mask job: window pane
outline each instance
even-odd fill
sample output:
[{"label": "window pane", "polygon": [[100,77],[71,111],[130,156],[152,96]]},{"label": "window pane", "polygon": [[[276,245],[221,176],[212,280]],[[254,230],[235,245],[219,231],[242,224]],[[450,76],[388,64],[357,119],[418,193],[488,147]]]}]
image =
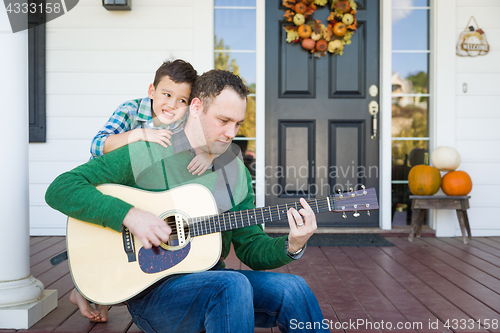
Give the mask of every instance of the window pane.
[{"label": "window pane", "polygon": [[428,140],[392,140],[392,180],[407,180],[409,168],[416,165],[423,164],[424,160],[424,153],[428,151]]},{"label": "window pane", "polygon": [[400,97],[392,99],[392,130],[391,128],[392,137],[429,137],[428,128],[428,102],[421,97],[417,96],[415,97]]},{"label": "window pane", "polygon": [[255,32],[256,18],[256,14],[255,10],[225,9],[215,9],[215,30],[216,42],[223,43],[223,45],[231,50],[255,50],[256,46]]},{"label": "window pane", "polygon": [[429,1],[430,0],[413,0],[413,6],[417,7],[421,7],[421,6],[425,7],[429,7],[430,6]]},{"label": "window pane", "polygon": [[245,164],[249,170],[251,175],[252,175],[252,179],[255,179],[255,170],[256,148],[256,143],[255,139],[248,140],[243,138],[255,138],[256,134],[255,127],[256,129],[256,108],[255,97],[247,97],[247,107],[246,112],[245,119],[244,123],[240,127],[237,136],[233,142],[239,145],[242,152]]},{"label": "window pane", "polygon": [[428,15],[429,11],[426,9],[423,10],[419,9],[393,9],[392,14],[392,46],[393,50],[429,50],[428,41]]},{"label": "window pane", "polygon": [[429,5],[429,0],[393,0],[392,3],[392,7],[395,8],[400,8],[405,7],[403,8],[412,7],[428,7]]},{"label": "window pane", "polygon": [[254,0],[215,0],[215,6],[251,6],[255,7],[256,5],[256,1]]},{"label": "window pane", "polygon": [[245,116],[245,120],[238,131],[237,136],[240,136],[250,138],[254,138],[256,135],[256,108],[255,97],[247,97],[247,107]]},{"label": "window pane", "polygon": [[[425,152],[428,152],[428,141],[420,141],[392,141],[392,181],[408,181],[408,174],[412,166],[420,164],[423,164],[424,156]],[[407,183],[399,184],[392,183],[392,222],[393,226],[398,225],[409,225],[411,221],[411,201],[409,197],[411,194]],[[423,224],[427,224],[425,219]]]},{"label": "window pane", "polygon": [[233,141],[233,143],[239,146],[241,150],[243,159],[245,165],[249,171],[251,176],[252,176],[252,180],[255,180],[256,152],[255,154],[255,140],[250,140],[242,139],[237,136]]},{"label": "window pane", "polygon": [[398,93],[428,93],[428,53],[422,53],[413,54],[409,53],[393,53],[392,58],[392,69],[393,75],[392,80],[393,90],[392,88],[393,94]]},{"label": "window pane", "polygon": [[255,93],[256,72],[256,57],[255,53],[234,53],[226,52],[222,53],[216,52],[215,55],[215,69],[221,69],[228,70],[240,76],[249,87],[251,91],[251,93]]}]

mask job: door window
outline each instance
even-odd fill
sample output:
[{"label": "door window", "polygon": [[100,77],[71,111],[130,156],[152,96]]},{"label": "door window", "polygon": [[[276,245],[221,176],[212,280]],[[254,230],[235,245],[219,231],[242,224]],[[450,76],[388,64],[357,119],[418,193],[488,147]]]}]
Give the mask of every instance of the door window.
[{"label": "door window", "polygon": [[393,1],[392,16],[392,133],[392,225],[409,225],[411,220],[410,193],[408,186],[408,173],[411,167],[423,163],[424,155],[429,149],[429,56],[430,52],[429,41],[429,25],[430,9],[428,0],[407,0],[403,1]]},{"label": "door window", "polygon": [[214,17],[215,31],[215,61],[214,68],[219,69],[229,70],[240,76],[248,87],[250,91],[247,101],[247,110],[245,120],[233,142],[239,145],[242,151],[245,164],[249,170],[255,185],[255,162],[257,157],[256,150],[256,97],[255,91],[256,85],[256,5],[255,0],[215,0],[215,13]]}]

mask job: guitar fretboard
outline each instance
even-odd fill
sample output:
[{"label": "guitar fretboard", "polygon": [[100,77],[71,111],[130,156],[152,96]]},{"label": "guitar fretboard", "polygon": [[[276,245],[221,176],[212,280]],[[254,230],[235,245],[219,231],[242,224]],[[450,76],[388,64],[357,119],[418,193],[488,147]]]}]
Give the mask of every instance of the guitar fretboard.
[{"label": "guitar fretboard", "polygon": [[[204,216],[188,219],[188,223],[190,227],[190,232],[192,237],[218,232],[226,231],[264,223],[269,223],[282,220],[287,219],[287,213],[288,209],[293,208],[300,210],[303,206],[298,202],[285,204],[232,212],[228,212],[217,215]],[[334,196],[332,196],[322,199],[307,200],[312,210],[317,213],[332,211],[336,209],[336,202]]]}]

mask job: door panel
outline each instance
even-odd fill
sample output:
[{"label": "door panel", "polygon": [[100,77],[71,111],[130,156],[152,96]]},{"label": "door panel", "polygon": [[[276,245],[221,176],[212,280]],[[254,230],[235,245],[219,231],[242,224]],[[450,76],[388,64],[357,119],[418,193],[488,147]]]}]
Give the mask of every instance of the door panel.
[{"label": "door panel", "polygon": [[[298,45],[286,43],[286,33],[283,28],[283,15],[285,11],[279,0],[266,1],[266,195],[266,205],[284,204],[298,197],[320,198],[333,193],[337,188],[344,191],[364,185],[378,188],[379,146],[378,137],[372,140],[372,117],[368,111],[368,102],[380,100],[378,96],[372,97],[367,93],[370,86],[379,84],[379,0],[358,1],[358,30],[353,35],[350,45],[346,45],[342,56],[327,55],[317,59]],[[317,216],[318,226],[379,226],[378,213],[373,211],[370,217],[363,213],[356,220],[350,213],[347,219],[343,219],[340,214],[326,213]],[[321,19],[330,12],[324,8],[315,12],[315,18]]]}]

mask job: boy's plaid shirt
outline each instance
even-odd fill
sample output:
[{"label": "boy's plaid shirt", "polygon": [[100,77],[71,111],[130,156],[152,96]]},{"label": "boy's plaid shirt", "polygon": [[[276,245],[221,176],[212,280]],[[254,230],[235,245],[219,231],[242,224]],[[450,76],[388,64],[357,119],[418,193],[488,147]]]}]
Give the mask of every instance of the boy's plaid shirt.
[{"label": "boy's plaid shirt", "polygon": [[152,116],[151,99],[147,96],[146,98],[131,100],[121,104],[93,139],[90,150],[92,158],[98,157],[103,155],[104,143],[107,138],[111,135],[123,133],[138,128],[165,129],[173,130],[178,128],[186,121],[186,115],[176,122],[168,125],[165,124],[155,127],[153,123]]}]

